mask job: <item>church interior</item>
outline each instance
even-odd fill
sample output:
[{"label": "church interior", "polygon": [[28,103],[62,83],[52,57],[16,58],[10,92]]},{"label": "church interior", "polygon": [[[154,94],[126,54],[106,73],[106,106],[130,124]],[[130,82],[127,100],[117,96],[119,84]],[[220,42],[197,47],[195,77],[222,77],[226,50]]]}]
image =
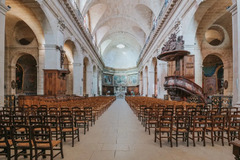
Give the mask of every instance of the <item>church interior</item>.
[{"label": "church interior", "polygon": [[240,0],[0,0],[0,133],[0,159],[56,159],[79,160],[154,160],[158,159],[167,160],[240,160],[240,55]]}]

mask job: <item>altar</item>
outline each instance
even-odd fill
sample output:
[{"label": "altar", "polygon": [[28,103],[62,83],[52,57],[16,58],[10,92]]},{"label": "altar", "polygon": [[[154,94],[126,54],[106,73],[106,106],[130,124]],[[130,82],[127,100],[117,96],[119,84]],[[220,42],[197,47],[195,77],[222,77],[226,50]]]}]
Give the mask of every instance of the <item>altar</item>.
[{"label": "altar", "polygon": [[125,95],[127,91],[127,86],[123,86],[119,85],[121,86],[115,86],[114,89],[114,93],[116,97],[116,98],[120,98],[121,99],[125,98]]}]

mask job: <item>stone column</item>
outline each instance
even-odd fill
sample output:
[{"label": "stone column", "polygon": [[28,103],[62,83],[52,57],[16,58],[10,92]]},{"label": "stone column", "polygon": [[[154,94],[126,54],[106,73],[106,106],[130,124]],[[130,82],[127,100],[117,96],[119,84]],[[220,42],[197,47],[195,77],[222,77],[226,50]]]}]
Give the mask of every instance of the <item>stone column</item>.
[{"label": "stone column", "polygon": [[45,69],[61,69],[61,53],[63,50],[64,37],[65,23],[60,17],[58,20],[57,27],[55,29],[57,30],[56,35],[56,39],[53,40],[52,43],[46,42],[45,46],[44,44],[45,54]]},{"label": "stone column", "polygon": [[37,68],[38,70],[38,75],[37,90],[37,94],[39,95],[43,95],[44,93],[44,73],[43,69],[45,68],[45,49],[47,50],[49,49],[48,46],[45,46],[45,47],[42,45],[40,45],[39,48],[39,63]]},{"label": "stone column", "polygon": [[165,77],[167,76],[167,62],[162,61],[158,61],[158,68],[157,66],[158,71],[157,69],[158,74],[156,75],[158,75],[157,79],[158,77],[158,83],[157,81],[158,85],[157,85],[158,87],[158,98],[164,99],[164,95],[168,93],[167,92],[164,88]]},{"label": "stone column", "polygon": [[60,66],[60,51],[57,50],[56,47],[58,45],[54,44],[46,44],[45,47],[45,57],[44,62],[45,60],[44,67],[46,69],[61,69]]},{"label": "stone column", "polygon": [[194,55],[194,59],[195,63],[194,65],[195,75],[194,73],[195,79],[195,83],[200,86],[202,87],[202,64],[203,60],[201,52],[201,50],[197,45],[191,44],[187,44],[189,45],[185,45],[185,50],[189,51],[191,55]]},{"label": "stone column", "polygon": [[5,1],[1,0],[3,1],[0,1],[0,23],[1,21],[0,26],[0,107],[4,106],[4,74],[5,66],[4,68],[5,62],[5,18],[6,12],[10,9],[4,5]]},{"label": "stone column", "polygon": [[147,85],[148,87],[147,80],[147,76],[145,71],[144,70],[143,77],[143,96],[145,96],[149,93],[147,93],[147,87],[148,89]]},{"label": "stone column", "polygon": [[140,70],[139,79],[139,91],[140,95],[143,95],[143,88],[142,90],[143,84],[143,74],[142,76],[141,72]]},{"label": "stone column", "polygon": [[80,72],[82,71],[81,66],[83,64],[79,63],[73,63],[73,94],[80,96],[81,95],[80,92],[81,85],[80,81],[81,83],[81,79]]},{"label": "stone column", "polygon": [[91,71],[89,66],[88,65],[87,74],[87,93],[90,98],[93,94],[93,71]]},{"label": "stone column", "polygon": [[102,93],[102,74],[103,73],[99,72],[99,81],[98,79],[99,83],[99,94],[101,97]]},{"label": "stone column", "polygon": [[149,75],[148,73],[149,77],[148,75],[149,81],[148,94],[149,98],[150,96],[151,98],[154,93],[154,84],[155,86],[154,81],[154,76],[155,72],[153,71],[149,71]]},{"label": "stone column", "polygon": [[93,73],[93,96],[95,94],[96,97],[97,95],[97,89],[98,85],[96,84],[98,84],[97,77],[97,71]]},{"label": "stone column", "polygon": [[240,23],[240,11],[239,5],[240,7],[240,1],[238,1],[234,3],[233,4],[228,10],[232,13],[232,33],[233,41],[232,39],[233,53],[233,91],[233,105],[240,107],[240,88],[239,84],[240,80],[240,56],[237,54],[240,54],[240,44],[239,46],[240,38],[240,29],[239,31]]}]

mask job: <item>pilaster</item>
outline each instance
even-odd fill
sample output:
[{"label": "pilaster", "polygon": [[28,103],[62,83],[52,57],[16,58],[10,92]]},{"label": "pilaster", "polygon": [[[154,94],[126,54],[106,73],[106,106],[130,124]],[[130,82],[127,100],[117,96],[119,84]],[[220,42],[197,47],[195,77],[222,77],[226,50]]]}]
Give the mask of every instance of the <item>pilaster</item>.
[{"label": "pilaster", "polygon": [[232,13],[232,35],[233,41],[232,39],[233,45],[232,43],[233,49],[233,87],[233,106],[235,106],[235,105],[240,107],[240,88],[239,84],[240,76],[240,55],[239,57],[240,51],[240,44],[239,46],[240,38],[240,33],[239,29],[240,25],[240,16],[239,7],[240,3],[238,0],[235,4],[234,2],[233,5],[227,10]]},{"label": "pilaster", "polygon": [[4,3],[6,2],[4,1],[0,1],[0,23],[1,21],[0,26],[0,76],[1,74],[0,79],[0,107],[4,106],[4,75],[5,65],[4,67],[5,63],[5,23],[6,13],[9,9]]}]

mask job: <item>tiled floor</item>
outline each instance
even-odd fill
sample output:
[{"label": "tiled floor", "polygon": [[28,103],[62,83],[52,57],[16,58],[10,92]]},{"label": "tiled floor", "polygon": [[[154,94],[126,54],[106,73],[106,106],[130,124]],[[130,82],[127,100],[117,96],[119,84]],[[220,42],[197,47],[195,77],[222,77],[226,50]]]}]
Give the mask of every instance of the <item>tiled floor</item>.
[{"label": "tiled floor", "polygon": [[[124,100],[116,100],[108,110],[98,119],[93,127],[90,127],[90,131],[84,136],[81,129],[81,141],[75,143],[75,147],[71,147],[71,142],[70,138],[67,142],[64,142],[64,159],[67,160],[234,160],[234,156],[232,154],[232,145],[230,148],[227,144],[223,147],[218,141],[213,148],[208,139],[205,148],[200,141],[195,148],[192,144],[191,140],[188,148],[185,143],[179,143],[179,147],[175,147],[175,143],[172,149],[167,142],[163,143],[163,147],[161,149],[159,146],[159,142],[154,143],[154,139],[153,130],[151,135],[148,135],[148,132],[145,132],[143,127],[128,105]],[[62,158],[59,156],[54,159],[60,160]]]},{"label": "tiled floor", "polygon": [[[69,141],[64,143],[64,153],[65,159],[70,160],[158,160],[227,160],[232,160],[235,158],[232,154],[232,148],[226,145],[223,147],[218,141],[213,148],[207,139],[207,144],[204,148],[200,142],[194,148],[191,141],[188,148],[185,143],[179,143],[179,146],[171,148],[167,142],[163,144],[162,148],[159,147],[159,143],[154,143],[153,137],[154,138],[153,134],[149,135],[145,132],[143,127],[128,105],[124,100],[116,100],[112,105],[99,119],[86,135],[81,134],[81,141],[76,143],[75,147],[71,147],[71,142]],[[55,159],[61,159],[60,157]]]}]

